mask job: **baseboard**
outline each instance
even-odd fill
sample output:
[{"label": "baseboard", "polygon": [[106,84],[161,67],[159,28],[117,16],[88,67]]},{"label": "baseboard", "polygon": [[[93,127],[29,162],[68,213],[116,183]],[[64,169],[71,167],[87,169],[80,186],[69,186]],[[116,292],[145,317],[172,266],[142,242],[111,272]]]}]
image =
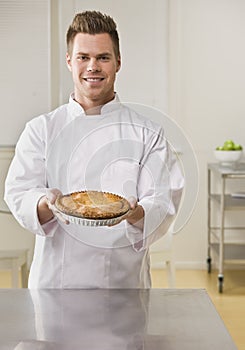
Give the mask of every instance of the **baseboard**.
[{"label": "baseboard", "polygon": [[[207,268],[207,263],[202,261],[203,262],[191,262],[186,261],[182,262],[175,262],[175,266],[176,270],[206,270]],[[245,265],[243,264],[236,264],[238,265],[232,264],[230,265],[226,264],[224,268],[226,269],[224,270],[245,270]],[[166,264],[163,262],[152,262],[151,264],[151,268],[154,269],[158,270],[159,269],[164,269],[166,268]],[[218,270],[218,264],[215,262],[213,262],[212,267],[213,270]]]},{"label": "baseboard", "polygon": [[[184,270],[184,269],[189,270],[203,270],[207,268],[206,262],[190,262],[186,261],[188,262],[175,262],[175,268],[181,270],[181,269]],[[151,267],[153,269],[164,269],[166,268],[166,264],[163,262],[152,262]]]}]

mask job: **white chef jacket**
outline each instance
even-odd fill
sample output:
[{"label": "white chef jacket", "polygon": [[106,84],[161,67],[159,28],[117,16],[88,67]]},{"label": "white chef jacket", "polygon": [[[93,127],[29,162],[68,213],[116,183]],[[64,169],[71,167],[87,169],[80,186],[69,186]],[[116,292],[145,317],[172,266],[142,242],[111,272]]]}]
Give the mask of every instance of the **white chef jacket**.
[{"label": "white chef jacket", "polygon": [[[68,103],[47,114],[35,118],[28,122],[17,144],[14,158],[10,166],[5,185],[5,200],[13,214],[21,225],[36,235],[36,241],[29,279],[29,288],[147,288],[151,286],[148,248],[150,244],[165,234],[177,211],[183,187],[183,177],[177,162],[165,138],[161,127],[119,102],[117,95],[114,100],[103,106],[100,115],[86,115],[82,107],[71,96]],[[66,225],[60,222],[56,217],[44,225],[40,225],[37,214],[37,205],[39,200],[46,192],[48,188],[57,188],[64,193],[85,190],[95,190],[112,192],[127,197],[134,196],[145,211],[143,231],[124,220],[120,224],[110,227],[106,226],[94,227],[72,224]]]}]

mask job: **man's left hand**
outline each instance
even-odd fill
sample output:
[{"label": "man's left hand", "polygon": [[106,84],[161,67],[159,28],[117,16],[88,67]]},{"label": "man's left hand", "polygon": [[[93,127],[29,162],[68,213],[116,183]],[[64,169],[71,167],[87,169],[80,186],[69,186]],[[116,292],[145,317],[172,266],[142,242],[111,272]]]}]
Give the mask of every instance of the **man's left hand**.
[{"label": "man's left hand", "polygon": [[127,214],[126,213],[125,219],[131,224],[138,227],[138,228],[143,229],[144,223],[144,210],[142,206],[140,205],[138,205],[138,203],[135,197],[130,197],[128,200],[129,203],[131,208]]},{"label": "man's left hand", "polygon": [[[144,210],[142,206],[140,205],[138,205],[138,203],[135,197],[131,197],[127,199],[130,205],[130,210],[124,215],[122,217],[120,221],[116,223],[116,225],[122,221],[126,219],[128,223],[133,225],[143,230],[144,222]],[[115,226],[113,225],[108,225],[111,226]]]}]

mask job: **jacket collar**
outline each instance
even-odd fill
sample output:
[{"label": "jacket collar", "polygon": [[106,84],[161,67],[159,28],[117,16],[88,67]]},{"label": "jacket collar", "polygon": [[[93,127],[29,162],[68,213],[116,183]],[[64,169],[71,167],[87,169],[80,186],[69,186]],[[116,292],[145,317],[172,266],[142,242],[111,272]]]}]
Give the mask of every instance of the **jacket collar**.
[{"label": "jacket collar", "polygon": [[[72,93],[69,98],[68,109],[71,114],[76,117],[79,116],[86,115],[86,114],[83,108],[79,103],[74,100],[74,93]],[[109,102],[102,106],[101,111],[101,115],[103,115],[109,113],[113,111],[118,110],[121,108],[121,102],[116,92],[113,100]]]}]

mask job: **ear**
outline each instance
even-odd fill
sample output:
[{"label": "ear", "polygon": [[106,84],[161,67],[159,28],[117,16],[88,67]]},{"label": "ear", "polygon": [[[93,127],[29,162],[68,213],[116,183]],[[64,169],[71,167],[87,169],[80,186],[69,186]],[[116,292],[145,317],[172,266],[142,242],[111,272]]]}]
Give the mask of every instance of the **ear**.
[{"label": "ear", "polygon": [[67,51],[66,56],[66,63],[69,70],[70,71],[72,71],[71,62],[71,57]]},{"label": "ear", "polygon": [[117,62],[117,67],[116,72],[118,72],[120,70],[121,66],[121,57],[122,56],[118,55]]}]

